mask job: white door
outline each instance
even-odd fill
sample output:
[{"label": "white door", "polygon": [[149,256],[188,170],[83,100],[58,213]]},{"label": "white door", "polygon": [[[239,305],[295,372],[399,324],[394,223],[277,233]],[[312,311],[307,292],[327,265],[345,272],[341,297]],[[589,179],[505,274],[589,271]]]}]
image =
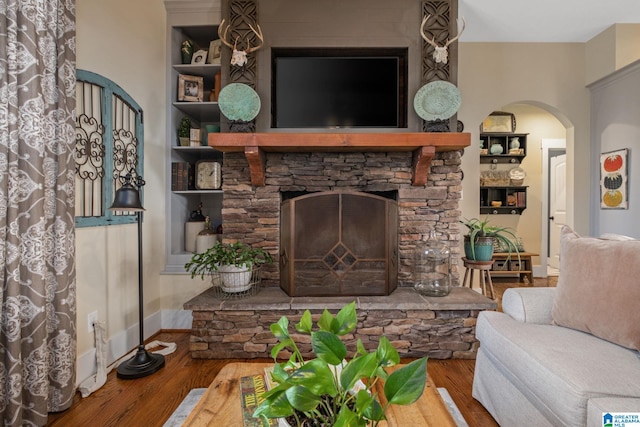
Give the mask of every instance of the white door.
[{"label": "white door", "polygon": [[562,226],[566,224],[566,154],[555,156],[550,158],[550,173],[549,210],[550,214],[549,221],[549,250],[548,265],[554,268],[559,268],[560,238],[560,231]]}]

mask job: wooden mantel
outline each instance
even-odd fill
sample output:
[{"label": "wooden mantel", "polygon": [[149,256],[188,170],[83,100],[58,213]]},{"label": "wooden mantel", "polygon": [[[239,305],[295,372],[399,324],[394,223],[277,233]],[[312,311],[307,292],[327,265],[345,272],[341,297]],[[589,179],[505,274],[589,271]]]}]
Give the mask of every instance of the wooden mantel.
[{"label": "wooden mantel", "polygon": [[409,151],[413,152],[413,163],[412,184],[416,186],[426,185],[430,164],[436,152],[453,151],[462,149],[470,145],[470,133],[464,133],[338,133],[272,133],[208,133],[208,145],[222,152],[244,152],[249,165],[252,185],[265,186],[265,152],[404,152]]}]

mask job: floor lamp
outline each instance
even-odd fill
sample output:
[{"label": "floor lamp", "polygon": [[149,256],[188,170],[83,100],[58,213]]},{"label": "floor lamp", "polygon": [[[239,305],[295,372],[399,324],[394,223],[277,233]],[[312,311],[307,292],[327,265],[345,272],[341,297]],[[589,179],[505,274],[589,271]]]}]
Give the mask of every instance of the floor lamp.
[{"label": "floor lamp", "polygon": [[141,203],[139,189],[146,184],[141,176],[137,176],[135,184],[133,183],[132,174],[128,173],[124,178],[123,184],[115,193],[113,204],[109,209],[115,211],[132,211],[136,212],[138,233],[138,280],[139,302],[139,332],[140,342],[136,354],[129,360],[121,363],[117,369],[117,377],[123,379],[135,379],[147,376],[156,372],[165,365],[165,360],[163,355],[157,354],[152,354],[146,351],[144,343],[143,291],[142,248],[142,214],[144,209]]}]

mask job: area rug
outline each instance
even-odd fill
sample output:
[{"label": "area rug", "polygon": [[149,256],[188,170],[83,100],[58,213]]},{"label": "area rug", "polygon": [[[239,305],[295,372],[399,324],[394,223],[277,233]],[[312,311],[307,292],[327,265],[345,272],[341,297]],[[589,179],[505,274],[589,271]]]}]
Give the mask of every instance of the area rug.
[{"label": "area rug", "polygon": [[180,427],[186,419],[190,413],[196,405],[207,389],[205,388],[197,388],[191,390],[176,409],[171,416],[165,423],[162,427]]},{"label": "area rug", "polygon": [[[162,427],[180,427],[198,402],[206,390],[205,388],[200,388],[196,389],[192,389],[176,409],[169,419],[165,423]],[[438,391],[445,403],[457,426],[458,427],[469,427],[446,388],[437,388]]]},{"label": "area rug", "polygon": [[447,390],[446,388],[437,388],[440,395],[445,403],[449,412],[452,416],[455,422],[457,427],[469,427]]}]

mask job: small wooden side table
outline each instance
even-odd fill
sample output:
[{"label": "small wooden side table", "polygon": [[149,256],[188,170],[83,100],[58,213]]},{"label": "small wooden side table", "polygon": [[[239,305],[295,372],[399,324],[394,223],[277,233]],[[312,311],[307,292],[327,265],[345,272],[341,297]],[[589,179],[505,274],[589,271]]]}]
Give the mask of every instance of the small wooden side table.
[{"label": "small wooden side table", "polygon": [[534,282],[533,275],[532,256],[539,256],[539,254],[530,252],[519,252],[520,262],[518,262],[518,255],[514,253],[493,253],[493,259],[496,263],[494,268],[491,273],[496,277],[504,275],[518,275],[520,282],[524,282],[526,277],[529,285],[533,286]]},{"label": "small wooden side table", "polygon": [[[462,258],[465,268],[466,268],[462,286],[467,286],[467,282],[470,289],[472,289],[474,272],[477,270],[480,274],[480,282],[483,295],[495,300],[495,294],[491,278],[491,270],[495,260],[485,261],[480,261],[470,260],[464,257]],[[488,282],[491,296],[488,295],[486,286],[486,282]]]}]

